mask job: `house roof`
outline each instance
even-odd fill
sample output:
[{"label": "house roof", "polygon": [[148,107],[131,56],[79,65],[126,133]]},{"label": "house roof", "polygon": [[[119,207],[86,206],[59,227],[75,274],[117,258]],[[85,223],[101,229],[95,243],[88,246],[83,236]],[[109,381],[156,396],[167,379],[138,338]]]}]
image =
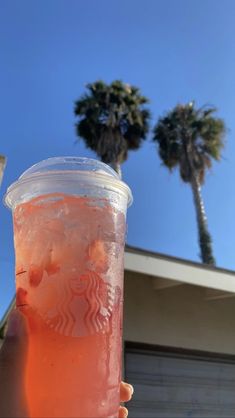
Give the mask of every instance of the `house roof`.
[{"label": "house roof", "polygon": [[[206,288],[206,299],[218,299],[235,296],[235,272],[230,270],[207,265],[178,258],[142,249],[127,245],[125,249],[125,270],[135,273],[139,273],[153,280],[153,285],[154,289],[159,290],[184,284],[200,286]],[[5,322],[10,311],[15,306],[15,298],[13,298],[3,318],[0,318],[0,328]]]},{"label": "house roof", "polygon": [[162,254],[144,250],[130,246],[126,246],[125,255],[125,270],[144,274],[156,280],[154,287],[160,289],[181,284],[197,285],[211,290],[211,296],[216,299],[216,293],[213,291],[219,291],[218,298],[221,298],[221,291],[224,296],[235,296],[235,272],[230,270],[207,265],[178,258],[169,256]]}]

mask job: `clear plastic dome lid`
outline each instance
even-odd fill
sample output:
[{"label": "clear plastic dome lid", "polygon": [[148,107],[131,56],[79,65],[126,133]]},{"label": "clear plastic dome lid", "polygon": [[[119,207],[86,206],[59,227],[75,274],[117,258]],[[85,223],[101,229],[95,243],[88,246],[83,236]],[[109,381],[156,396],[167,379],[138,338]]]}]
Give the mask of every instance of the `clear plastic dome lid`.
[{"label": "clear plastic dome lid", "polygon": [[19,178],[19,180],[31,177],[32,175],[37,174],[48,172],[59,171],[78,171],[96,173],[105,175],[109,175],[120,180],[119,175],[108,165],[100,161],[83,157],[52,157],[35,164],[25,171]]},{"label": "clear plastic dome lid", "polygon": [[18,204],[29,200],[39,195],[60,192],[70,194],[95,195],[93,196],[107,197],[111,193],[114,199],[118,200],[118,195],[125,199],[127,206],[131,205],[133,200],[131,190],[120,178],[118,174],[109,166],[97,160],[81,157],[53,157],[42,161],[34,165],[25,171],[7,190],[4,200],[4,204],[13,210]]}]

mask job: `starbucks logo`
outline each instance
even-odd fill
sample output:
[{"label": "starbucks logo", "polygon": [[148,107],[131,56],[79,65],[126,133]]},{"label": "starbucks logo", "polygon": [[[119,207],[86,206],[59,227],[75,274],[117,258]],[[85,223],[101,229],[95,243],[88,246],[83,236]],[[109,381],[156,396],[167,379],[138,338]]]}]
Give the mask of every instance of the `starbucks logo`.
[{"label": "starbucks logo", "polygon": [[[55,304],[44,308],[43,313],[40,309],[42,315],[48,326],[56,332],[62,335],[76,337],[108,332],[110,320],[112,313],[116,295],[115,288],[101,278],[96,272],[88,270],[83,275],[73,275],[62,280],[62,285],[61,285],[53,288],[57,294],[54,298]],[[62,279],[58,277],[58,280]]]}]

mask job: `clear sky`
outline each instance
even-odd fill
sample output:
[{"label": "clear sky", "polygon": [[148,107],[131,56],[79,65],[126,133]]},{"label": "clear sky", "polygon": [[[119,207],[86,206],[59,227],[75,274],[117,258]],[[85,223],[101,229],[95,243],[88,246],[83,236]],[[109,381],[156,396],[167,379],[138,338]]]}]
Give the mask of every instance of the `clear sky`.
[{"label": "clear sky", "polygon": [[[0,152],[9,158],[1,190],[1,200],[5,190],[23,171],[34,163],[51,156],[68,155],[93,156],[83,145],[82,141],[75,145],[73,102],[84,91],[86,83],[101,79],[107,82],[117,79],[139,86],[143,94],[149,97],[153,124],[161,114],[179,102],[186,102],[194,99],[199,106],[207,103],[216,105],[228,128],[227,141],[221,164],[215,163],[203,189],[203,194],[218,266],[235,270],[235,192],[234,188],[235,168],[235,0],[230,0],[85,0],[0,0],[0,57],[1,63],[0,80],[1,90],[0,111],[1,129]],[[190,188],[180,181],[178,172],[172,175],[161,165],[154,146],[149,138],[139,151],[130,153],[130,157],[123,167],[123,177],[132,189],[135,201],[128,214],[128,243],[138,247],[197,261],[199,261],[195,215]],[[0,213],[1,247],[0,252],[0,303],[4,309],[14,289],[13,268],[14,262],[12,238],[11,214],[1,204]]]}]

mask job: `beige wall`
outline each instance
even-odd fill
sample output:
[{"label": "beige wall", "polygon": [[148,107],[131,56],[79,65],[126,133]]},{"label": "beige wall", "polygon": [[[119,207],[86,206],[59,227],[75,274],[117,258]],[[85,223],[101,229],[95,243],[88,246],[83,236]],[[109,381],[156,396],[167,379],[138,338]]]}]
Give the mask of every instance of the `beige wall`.
[{"label": "beige wall", "polygon": [[231,354],[235,354],[235,297],[211,301],[205,301],[205,289],[196,286],[184,285],[157,291],[153,289],[152,279],[139,274],[126,272],[125,277],[124,333],[124,340],[131,341],[207,351]]}]

